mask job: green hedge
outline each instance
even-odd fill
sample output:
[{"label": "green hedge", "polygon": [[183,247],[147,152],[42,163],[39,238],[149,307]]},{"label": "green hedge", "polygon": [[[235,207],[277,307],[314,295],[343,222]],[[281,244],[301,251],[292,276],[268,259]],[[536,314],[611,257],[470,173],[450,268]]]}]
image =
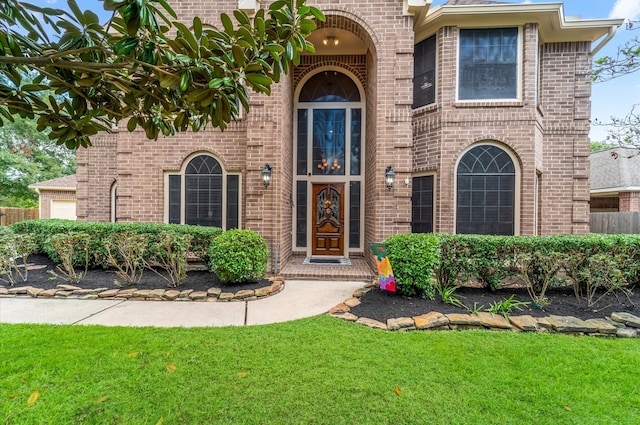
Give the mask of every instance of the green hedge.
[{"label": "green hedge", "polygon": [[267,245],[263,237],[254,231],[248,230],[231,229],[213,240],[209,248],[209,267],[219,278],[223,282],[238,283],[263,279],[266,274],[269,253]]},{"label": "green hedge", "polygon": [[89,234],[91,238],[89,245],[89,250],[92,254],[90,261],[90,267],[101,265],[105,254],[104,242],[114,233],[142,234],[149,238],[149,247],[158,240],[159,235],[170,232],[180,235],[190,235],[192,239],[190,249],[201,261],[208,263],[208,248],[212,241],[223,232],[221,228],[211,227],[171,224],[149,223],[126,223],[88,222],[54,219],[45,220],[32,220],[15,223],[11,227],[16,233],[33,235],[37,243],[39,253],[46,253],[55,261],[59,261],[51,245],[47,242],[47,238],[54,234],[74,232],[80,232]]},{"label": "green hedge", "polygon": [[440,264],[440,250],[439,241],[436,236],[428,234],[407,234],[405,235],[394,235],[384,241],[388,258],[392,266],[396,283],[397,292],[407,295],[420,295],[433,299],[435,294],[434,275]]},{"label": "green hedge", "polygon": [[[428,282],[431,276],[431,266],[439,282],[445,286],[461,285],[473,280],[492,290],[498,288],[505,279],[517,279],[528,286],[533,298],[543,298],[547,288],[557,285],[572,284],[577,292],[590,290],[593,285],[627,287],[637,286],[640,280],[640,235],[607,235],[595,234],[584,236],[499,236],[428,234],[395,235],[385,241],[389,258],[396,277],[396,283],[402,293],[410,295],[415,294],[429,295]],[[434,258],[433,238],[439,242],[437,262]]]}]

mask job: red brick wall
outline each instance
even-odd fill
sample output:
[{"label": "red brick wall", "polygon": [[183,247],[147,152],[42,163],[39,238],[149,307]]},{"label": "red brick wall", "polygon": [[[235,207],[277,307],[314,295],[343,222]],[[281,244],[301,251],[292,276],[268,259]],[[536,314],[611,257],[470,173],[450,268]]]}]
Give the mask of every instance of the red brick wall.
[{"label": "red brick wall", "polygon": [[[327,14],[327,21],[318,26],[346,29],[361,38],[367,48],[366,55],[340,55],[304,57],[300,67],[274,87],[271,96],[252,94],[250,111],[245,119],[222,132],[213,129],[150,141],[140,132],[129,133],[125,129],[114,135],[93,138],[94,146],[78,153],[78,217],[84,220],[109,221],[111,184],[118,182],[118,219],[124,221],[164,221],[165,172],[179,170],[187,158],[198,152],[208,152],[217,158],[226,171],[241,172],[242,208],[241,226],[261,232],[272,251],[279,246],[283,263],[292,252],[293,216],[293,96],[302,77],[318,67],[329,65],[343,68],[356,76],[365,90],[364,226],[365,248],[370,241],[379,241],[392,234],[410,231],[411,205],[411,185],[405,185],[403,180],[415,173],[436,172],[435,232],[455,231],[455,168],[461,154],[475,143],[490,141],[510,151],[516,159],[520,177],[518,227],[521,234],[584,233],[588,231],[588,135],[589,103],[588,67],[591,60],[588,43],[559,43],[540,46],[536,24],[525,25],[523,35],[522,100],[510,102],[456,102],[457,27],[445,27],[437,30],[438,66],[436,104],[411,111],[414,42],[413,19],[402,15],[403,2],[395,0],[352,1],[312,0],[308,3],[318,6]],[[187,23],[196,15],[209,23],[217,22],[220,11],[237,8],[237,0],[199,2],[178,0],[171,5]],[[274,168],[271,186],[265,189],[261,182],[261,171],[267,161]],[[386,190],[384,174],[387,165],[392,165],[397,175],[395,188]],[[541,49],[539,104],[536,101],[536,57]],[[538,218],[535,213],[536,195],[533,190],[539,175]],[[262,0],[261,7],[266,8],[271,2]]]},{"label": "red brick wall", "polygon": [[633,212],[640,211],[640,192],[621,192],[619,195],[619,212]]}]

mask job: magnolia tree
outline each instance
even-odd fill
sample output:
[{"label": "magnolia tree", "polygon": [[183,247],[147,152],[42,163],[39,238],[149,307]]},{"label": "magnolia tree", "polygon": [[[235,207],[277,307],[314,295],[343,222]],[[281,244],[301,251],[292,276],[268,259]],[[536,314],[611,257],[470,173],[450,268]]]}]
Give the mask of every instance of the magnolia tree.
[{"label": "magnolia tree", "polygon": [[[104,0],[104,9],[113,12],[107,23],[100,23],[95,12],[81,10],[74,0],[68,0],[69,11],[39,7],[15,0],[0,1],[0,126],[16,117],[36,119],[38,131],[48,131],[50,139],[71,149],[90,146],[90,136],[111,130],[116,123],[125,120],[129,132],[142,127],[149,139],[157,139],[160,134],[167,136],[190,129],[197,132],[209,125],[224,130],[231,121],[237,118],[240,108],[249,109],[249,87],[256,92],[269,94],[271,85],[289,71],[291,63],[298,65],[301,52],[314,52],[313,45],[305,39],[316,27],[315,20],[324,20],[324,16],[317,8],[305,5],[303,0],[276,0],[267,11],[261,9],[252,17],[241,11],[221,15],[222,28],[215,28],[196,17],[188,25],[180,21],[166,0]],[[37,78],[25,78],[34,72]]]}]

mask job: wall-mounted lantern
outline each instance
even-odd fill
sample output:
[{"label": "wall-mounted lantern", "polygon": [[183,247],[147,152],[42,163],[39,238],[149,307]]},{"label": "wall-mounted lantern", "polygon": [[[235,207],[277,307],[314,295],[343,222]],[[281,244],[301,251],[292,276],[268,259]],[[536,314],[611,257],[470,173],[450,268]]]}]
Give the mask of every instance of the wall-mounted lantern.
[{"label": "wall-mounted lantern", "polygon": [[391,165],[390,165],[386,167],[385,175],[385,179],[387,187],[390,191],[393,187],[396,175]]},{"label": "wall-mounted lantern", "polygon": [[266,188],[269,186],[271,178],[272,173],[272,169],[270,165],[267,163],[261,172],[262,175],[262,179],[264,187]]}]

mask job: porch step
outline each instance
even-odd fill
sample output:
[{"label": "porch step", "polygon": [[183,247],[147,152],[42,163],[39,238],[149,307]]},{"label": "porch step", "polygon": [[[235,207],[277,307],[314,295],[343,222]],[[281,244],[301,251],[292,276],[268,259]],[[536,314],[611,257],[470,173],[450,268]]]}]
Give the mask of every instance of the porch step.
[{"label": "porch step", "polygon": [[342,262],[345,264],[313,264],[305,263],[305,257],[299,256],[293,256],[286,264],[279,273],[285,280],[320,280],[343,281],[359,281],[368,282],[377,277],[365,258],[351,258],[349,262]]}]

